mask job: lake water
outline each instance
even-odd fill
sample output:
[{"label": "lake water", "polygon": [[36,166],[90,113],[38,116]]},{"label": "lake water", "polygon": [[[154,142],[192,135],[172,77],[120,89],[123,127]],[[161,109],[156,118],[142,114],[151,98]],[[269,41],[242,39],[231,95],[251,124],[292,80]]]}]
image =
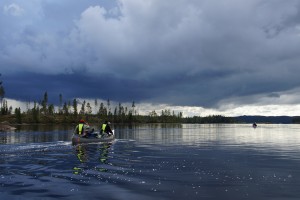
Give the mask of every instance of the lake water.
[{"label": "lake water", "polygon": [[232,124],[208,125],[174,124],[170,125],[160,124],[147,124],[136,126],[113,126],[116,134],[116,140],[111,143],[96,143],[77,145],[72,145],[70,141],[72,133],[72,127],[27,127],[15,132],[0,133],[0,199],[113,199],[147,200],[181,199],[253,199],[258,200],[275,199],[300,199],[300,125],[260,125],[255,129],[249,124],[238,125]]}]

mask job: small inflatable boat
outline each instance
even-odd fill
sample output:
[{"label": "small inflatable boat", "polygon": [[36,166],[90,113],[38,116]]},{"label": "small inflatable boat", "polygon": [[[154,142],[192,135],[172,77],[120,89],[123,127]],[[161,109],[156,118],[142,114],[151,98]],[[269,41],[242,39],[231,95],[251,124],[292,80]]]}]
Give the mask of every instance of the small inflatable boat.
[{"label": "small inflatable boat", "polygon": [[80,143],[90,143],[105,142],[109,142],[114,140],[115,139],[115,135],[113,130],[113,134],[107,135],[109,134],[105,134],[101,135],[98,133],[94,133],[90,136],[86,138],[87,137],[81,137],[77,134],[73,134],[72,138],[72,142],[73,144]]}]

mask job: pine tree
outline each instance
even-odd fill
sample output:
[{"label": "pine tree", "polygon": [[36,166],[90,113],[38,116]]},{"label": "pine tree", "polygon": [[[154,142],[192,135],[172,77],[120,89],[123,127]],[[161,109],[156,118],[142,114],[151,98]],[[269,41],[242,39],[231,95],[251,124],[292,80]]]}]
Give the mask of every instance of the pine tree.
[{"label": "pine tree", "polygon": [[86,110],[87,108],[86,113],[89,115],[93,114],[92,113],[92,108],[89,102],[88,102],[86,106]]},{"label": "pine tree", "polygon": [[48,107],[48,95],[46,91],[44,94],[44,97],[41,104],[42,104],[42,112],[45,114],[49,113],[48,112],[47,105]]},{"label": "pine tree", "polygon": [[[3,83],[1,79],[0,80],[0,108],[2,108],[2,102],[4,98],[5,94],[5,92],[4,88],[2,84]],[[1,78],[1,73],[0,76]]]},{"label": "pine tree", "polygon": [[78,114],[77,109],[77,101],[75,98],[73,101],[73,113],[76,118]]},{"label": "pine tree", "polygon": [[62,112],[62,107],[63,99],[62,94],[59,94],[59,114],[63,113]]},{"label": "pine tree", "polygon": [[21,110],[20,107],[19,108],[15,108],[15,112],[16,120],[17,123],[21,124],[22,122]]}]

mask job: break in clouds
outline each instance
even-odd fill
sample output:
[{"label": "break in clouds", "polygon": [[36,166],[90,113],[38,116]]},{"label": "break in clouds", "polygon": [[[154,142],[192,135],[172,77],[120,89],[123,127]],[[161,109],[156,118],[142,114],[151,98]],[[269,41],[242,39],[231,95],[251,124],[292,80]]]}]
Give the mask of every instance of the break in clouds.
[{"label": "break in clouds", "polygon": [[232,0],[175,0],[171,1],[153,0],[138,1],[134,0],[99,1],[91,0],[76,2],[72,1],[48,0],[15,1],[5,0],[0,2],[0,62],[2,77],[9,98],[25,99],[30,95],[40,98],[44,91],[57,96],[60,92],[67,98],[81,97],[86,98],[109,98],[116,101],[129,101],[160,103],[182,106],[198,106],[225,109],[234,105],[299,104],[300,72],[300,4],[298,0],[252,0],[248,1]]}]

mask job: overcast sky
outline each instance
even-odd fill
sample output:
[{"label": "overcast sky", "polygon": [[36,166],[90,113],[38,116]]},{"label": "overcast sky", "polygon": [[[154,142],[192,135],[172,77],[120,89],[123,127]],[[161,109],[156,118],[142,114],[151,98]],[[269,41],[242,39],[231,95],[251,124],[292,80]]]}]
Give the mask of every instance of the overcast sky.
[{"label": "overcast sky", "polygon": [[50,98],[57,102],[61,93],[65,99],[81,98],[94,99],[107,99],[118,102],[135,102],[142,105],[171,106],[176,108],[204,112],[203,109],[216,111],[231,115],[253,114],[268,115],[299,115],[297,109],[300,104],[300,0],[175,0],[169,1],[159,0],[44,0],[0,0],[0,71],[7,98],[26,101],[43,99],[43,95],[46,90]]}]

